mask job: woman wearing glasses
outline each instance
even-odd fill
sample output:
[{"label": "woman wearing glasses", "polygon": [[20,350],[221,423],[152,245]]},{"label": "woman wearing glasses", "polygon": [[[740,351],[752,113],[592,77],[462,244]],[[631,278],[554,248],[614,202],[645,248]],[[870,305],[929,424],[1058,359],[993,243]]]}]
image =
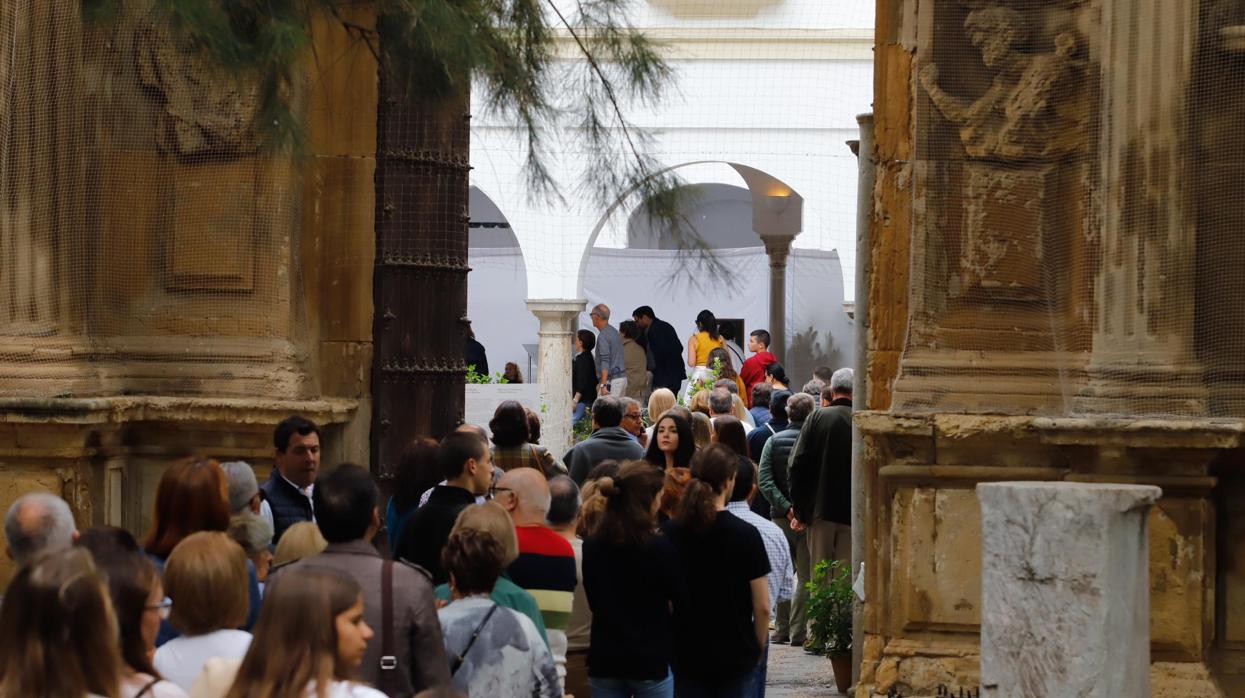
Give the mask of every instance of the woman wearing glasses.
[{"label": "woman wearing glasses", "polygon": [[186,694],[180,687],[162,678],[152,663],[156,638],[162,619],[168,618],[172,603],[165,597],[162,582],[152,562],[143,554],[134,538],[124,529],[105,527],[84,531],[77,544],[91,553],[96,567],[107,579],[108,590],[119,627],[120,652],[122,660],[120,690],[121,698],[185,698]]}]

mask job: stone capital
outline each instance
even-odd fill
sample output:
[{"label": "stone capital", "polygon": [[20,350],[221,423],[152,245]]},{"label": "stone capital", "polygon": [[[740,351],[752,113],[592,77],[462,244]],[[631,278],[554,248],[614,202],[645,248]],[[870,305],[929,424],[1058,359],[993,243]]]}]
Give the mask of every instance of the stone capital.
[{"label": "stone capital", "polygon": [[587,308],[587,299],[529,299],[526,306],[540,321],[540,334],[552,333],[569,334],[575,331],[577,317]]}]

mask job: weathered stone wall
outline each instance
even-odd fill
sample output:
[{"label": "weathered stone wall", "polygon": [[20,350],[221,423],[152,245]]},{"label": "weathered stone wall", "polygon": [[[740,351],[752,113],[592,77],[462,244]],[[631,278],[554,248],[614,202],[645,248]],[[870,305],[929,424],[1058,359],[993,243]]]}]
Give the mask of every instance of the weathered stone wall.
[{"label": "weathered stone wall", "polygon": [[[290,97],[304,118],[305,146],[293,154],[262,149],[252,126],[253,100],[247,83],[212,74],[133,9],[105,28],[81,24],[76,1],[45,2],[21,22],[0,15],[0,24],[31,69],[17,76],[56,98],[5,105],[11,129],[43,127],[30,138],[5,140],[12,177],[6,181],[5,242],[28,252],[0,255],[0,283],[42,300],[32,315],[30,299],[0,292],[10,306],[0,307],[0,511],[23,492],[42,488],[68,498],[81,525],[113,524],[144,532],[156,483],[169,458],[189,452],[252,462],[264,475],[272,463],[271,429],[286,414],[302,413],[326,426],[324,463],[369,462],[377,67],[370,51],[334,17],[318,16],[313,20],[313,45]],[[342,16],[364,27],[374,22],[374,4],[359,1]],[[29,200],[40,217],[19,230],[13,201]]]},{"label": "weathered stone wall", "polygon": [[[1152,687],[1154,696],[1231,696],[1245,693],[1245,482],[1238,473],[1245,456],[1237,380],[1225,360],[1239,304],[1222,260],[1234,259],[1239,224],[1224,217],[1223,186],[1188,190],[1173,173],[1199,172],[1202,161],[1231,182],[1235,169],[1222,165],[1238,147],[1228,78],[1216,72],[1219,30],[1204,26],[1217,3],[1117,0],[1062,0],[1045,3],[943,0],[878,0],[875,105],[877,171],[871,252],[868,412],[856,416],[864,433],[867,480],[865,646],[858,696],[884,695],[893,687],[906,696],[932,696],[938,685],[978,685],[981,583],[981,515],[973,489],[978,482],[1033,479],[1158,485],[1165,493],[1149,515]],[[1013,107],[1043,103],[1016,93],[1043,81],[1010,83],[989,37],[971,36],[969,14],[988,8],[1015,8],[1028,23],[1028,41],[1012,46],[1019,71],[1045,70],[1053,90],[1045,103],[1067,108],[1032,122],[976,102],[995,93],[1020,95]],[[1147,420],[1128,415],[1179,413],[1184,418]],[[1001,239],[1008,254],[982,254]],[[1223,149],[1208,148],[1210,132]]]}]

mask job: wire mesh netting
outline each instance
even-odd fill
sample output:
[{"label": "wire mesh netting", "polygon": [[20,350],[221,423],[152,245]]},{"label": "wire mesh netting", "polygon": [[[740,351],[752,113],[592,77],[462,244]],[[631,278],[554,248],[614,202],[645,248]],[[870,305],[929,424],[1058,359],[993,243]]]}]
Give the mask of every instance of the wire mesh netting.
[{"label": "wire mesh netting", "polygon": [[1245,9],[1240,3],[1154,0],[962,0],[922,4],[915,25],[911,317],[894,407],[899,410],[969,411],[1063,415],[1159,415],[1239,417],[1244,413],[1239,339],[1245,320],[1242,292],[1239,196],[1241,138],[1242,43]]},{"label": "wire mesh netting", "polygon": [[[346,18],[316,18],[305,73],[284,96],[304,121],[307,142],[294,154],[268,149],[258,124],[260,82],[223,72],[167,27],[151,1],[120,2],[118,16],[93,21],[79,0],[6,0],[0,11],[0,398],[143,394],[297,398],[341,394],[368,382],[369,356],[345,354],[347,344],[372,342],[373,276],[378,264],[422,278],[423,287],[395,285],[375,298],[377,318],[433,312],[439,294],[458,295],[434,276],[461,272],[465,241],[467,207],[454,174],[467,165],[443,153],[466,150],[465,131],[439,132],[432,125],[454,121],[397,111],[377,120],[388,102],[357,28],[376,21],[363,2],[344,2]],[[815,251],[840,268],[826,273],[833,318],[822,309],[788,316],[786,337],[810,352],[851,349],[850,323],[841,304],[853,298],[857,164],[844,142],[857,137],[856,117],[871,101],[873,3],[805,0],[655,0],[632,3],[629,20],[660,42],[674,72],[665,100],[656,105],[618,95],[656,171],[672,167],[696,193],[684,212],[708,248],[782,255],[788,299],[810,297],[795,285],[809,271],[785,259],[785,245]],[[607,278],[628,268],[595,257],[593,250],[668,249],[631,191],[601,198],[578,186],[584,179],[583,123],[569,111],[542,135],[546,162],[561,188],[561,198],[534,197],[525,178],[526,136],[508,112],[486,113],[479,93],[471,129],[471,245],[482,250],[499,234],[520,273],[472,274],[469,291],[472,326],[498,368],[511,360],[524,366],[539,338],[531,313],[486,311],[518,298],[576,298],[595,287],[583,275],[597,268],[597,286],[620,289],[604,300],[623,318],[637,305],[651,305],[689,335],[697,308],[687,307],[677,284]],[[771,285],[727,276],[696,281],[755,288],[765,296],[735,303],[725,291],[714,311],[751,329],[770,325],[765,307]],[[393,339],[393,375],[442,369],[420,363],[421,346],[446,339],[404,335]],[[573,35],[552,16],[561,68],[568,77],[584,68]],[[385,148],[386,140],[437,145],[421,151]],[[704,274],[690,253],[674,273]],[[553,81],[554,91],[575,89],[570,78]],[[357,362],[360,369],[342,378],[340,363]],[[576,6],[557,3],[576,27]],[[628,135],[613,120],[606,125],[620,140]]]}]

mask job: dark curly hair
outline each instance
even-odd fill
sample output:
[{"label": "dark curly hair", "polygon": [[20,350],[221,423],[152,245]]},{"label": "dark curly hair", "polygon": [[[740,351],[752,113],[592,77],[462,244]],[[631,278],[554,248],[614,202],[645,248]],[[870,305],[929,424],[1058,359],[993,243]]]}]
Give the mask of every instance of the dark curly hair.
[{"label": "dark curly hair", "polygon": [[530,435],[529,423],[526,409],[519,401],[507,400],[499,404],[489,424],[489,428],[492,434],[491,441],[498,447],[503,448],[517,446],[528,443]]},{"label": "dark curly hair", "polygon": [[576,336],[582,344],[585,352],[590,352],[594,350],[596,343],[595,335],[590,330],[582,329],[577,332]]}]

